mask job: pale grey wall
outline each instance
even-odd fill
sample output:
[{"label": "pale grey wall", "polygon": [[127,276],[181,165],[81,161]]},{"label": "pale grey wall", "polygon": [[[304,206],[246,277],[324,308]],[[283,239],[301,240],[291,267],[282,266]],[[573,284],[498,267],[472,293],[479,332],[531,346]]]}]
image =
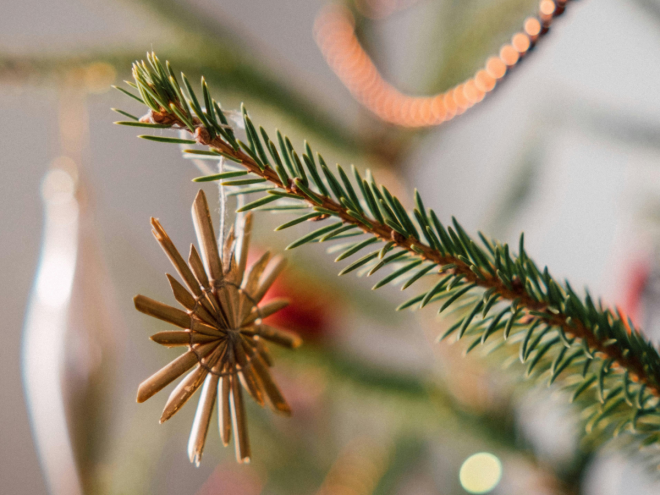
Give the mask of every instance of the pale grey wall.
[{"label": "pale grey wall", "polygon": [[[577,3],[541,48],[488,103],[432,134],[408,164],[411,180],[428,196],[439,188],[443,193],[428,205],[448,214],[456,214],[469,228],[484,227],[507,186],[507,175],[529,150],[527,142],[540,143],[542,188],[525,213],[515,220],[507,235],[526,228],[529,250],[555,270],[612,297],[619,297],[627,253],[649,242],[639,213],[646,197],[653,199],[660,193],[658,141],[642,144],[619,139],[616,125],[609,135],[583,123],[589,111],[615,111],[618,124],[657,126],[660,121],[660,31],[657,23],[631,1],[591,0]],[[38,256],[42,219],[38,185],[51,159],[59,154],[57,128],[57,95],[50,89],[0,86],[0,203],[0,300],[3,310],[3,343],[0,350],[0,493],[37,495],[45,492],[29,430],[22,393],[19,362],[20,335],[26,302]],[[195,187],[187,181],[189,174],[168,150],[136,140],[132,131],[110,125],[114,118],[107,108],[117,105],[117,95],[107,94],[90,98],[91,133],[89,174],[109,251],[115,242],[133,246],[139,259],[161,260],[159,249],[145,233],[147,218],[156,212],[183,238],[192,236],[190,223],[178,213],[187,210]],[[152,26],[145,29],[129,12],[128,4],[75,0],[4,2],[0,9],[0,49],[26,53],[96,46],[115,41],[119,37],[145,44],[145,50],[160,33]],[[311,25],[322,1],[261,2],[256,0],[195,1],[211,11],[217,7],[247,30],[257,44],[265,44],[275,58],[321,84],[325,104],[334,103],[343,111],[354,115],[355,107],[324,63],[311,37]],[[120,309],[130,314],[130,300],[120,300]],[[389,27],[391,36],[400,36],[396,24]],[[116,280],[119,286],[130,285],[124,280]]]}]

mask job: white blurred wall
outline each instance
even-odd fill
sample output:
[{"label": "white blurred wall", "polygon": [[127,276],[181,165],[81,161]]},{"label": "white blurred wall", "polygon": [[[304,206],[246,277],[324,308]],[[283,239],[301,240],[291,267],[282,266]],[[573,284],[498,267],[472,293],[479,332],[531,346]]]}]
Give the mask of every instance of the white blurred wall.
[{"label": "white blurred wall", "polygon": [[[429,204],[447,218],[454,213],[467,228],[489,230],[489,223],[510,187],[511,175],[530,157],[537,165],[532,198],[500,233],[514,242],[518,231],[525,230],[527,250],[543,265],[548,264],[557,276],[569,276],[579,288],[584,284],[613,301],[621,297],[627,266],[635,257],[644,256],[653,240],[643,220],[643,209],[658,199],[660,188],[660,136],[642,141],[629,139],[622,129],[639,127],[648,130],[660,127],[660,23],[631,0],[587,0],[572,5],[567,15],[556,24],[550,37],[486,103],[428,135],[417,152],[406,162],[410,183],[418,186]],[[49,162],[58,155],[57,98],[54,90],[0,86],[0,159],[2,174],[0,181],[0,301],[4,313],[3,344],[0,348],[0,493],[46,493],[29,431],[20,378],[19,345],[25,306],[38,256],[42,223],[39,184]],[[110,108],[122,99],[114,93],[90,97],[90,152],[89,175],[106,238],[135,249],[136,263],[162,259],[158,248],[146,235],[148,218],[156,211],[181,238],[193,236],[188,218],[182,216],[195,189],[178,158],[166,149],[137,140],[129,129],[113,127]],[[3,2],[0,20],[0,50],[28,52],[98,46],[118,39],[143,43],[145,51],[160,34],[154,26],[146,28],[128,12],[128,3],[107,4],[96,0],[58,0],[54,2]],[[260,2],[256,0],[223,0],[218,6],[287,66],[293,66],[312,81],[322,81],[324,104],[333,103],[343,112],[356,112],[348,95],[324,64],[311,36],[313,18],[324,2],[313,1]],[[130,298],[120,292],[122,311],[131,312]],[[219,3],[197,0],[197,5],[213,10]],[[396,23],[388,25],[392,36],[401,36]]]}]

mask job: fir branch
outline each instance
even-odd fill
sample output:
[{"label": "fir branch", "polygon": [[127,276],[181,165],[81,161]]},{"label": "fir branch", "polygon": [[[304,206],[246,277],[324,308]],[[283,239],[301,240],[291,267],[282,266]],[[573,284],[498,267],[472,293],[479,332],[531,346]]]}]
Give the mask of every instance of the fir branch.
[{"label": "fir branch", "polygon": [[[305,220],[322,220],[333,216],[335,221],[293,242],[289,248],[313,242],[334,241],[359,234],[369,237],[333,247],[338,261],[359,253],[361,257],[342,271],[372,274],[389,264],[395,270],[373,288],[404,280],[406,288],[420,277],[413,268],[421,268],[423,275],[436,273],[443,277],[433,287],[403,304],[400,308],[441,302],[440,311],[450,310],[458,315],[456,323],[442,338],[458,330],[457,338],[468,337],[472,342],[467,352],[482,344],[487,352],[517,344],[521,361],[526,364],[526,375],[560,382],[585,409],[587,431],[609,437],[625,428],[634,434],[628,437],[642,445],[654,444],[660,436],[660,356],[656,348],[625,317],[593,301],[590,295],[579,297],[568,283],[555,280],[546,269],[540,270],[526,253],[522,235],[516,257],[508,246],[480,235],[481,243],[471,238],[455,219],[446,228],[434,212],[426,209],[420,195],[415,193],[416,207],[412,217],[396,197],[377,183],[369,172],[360,185],[361,176],[355,171],[356,189],[341,167],[334,173],[320,155],[312,156],[308,145],[302,159],[309,173],[305,173],[299,160],[293,165],[292,157],[298,156],[287,138],[279,137],[280,152],[263,129],[258,133],[247,112],[243,110],[248,143],[241,143],[222,131],[224,119],[219,106],[212,112],[201,108],[189,84],[187,93],[178,89],[174,79],[161,76],[164,70],[155,55],[151,54],[148,65],[135,63],[133,73],[144,103],[151,109],[139,122],[189,129],[189,123],[179,117],[191,107],[197,115],[190,115],[195,142],[230,158],[255,177],[274,186],[266,195],[243,206],[242,210],[256,209],[283,210],[299,208]],[[233,181],[238,194],[251,194],[254,188],[242,188],[243,181]],[[283,229],[299,221],[283,224]]]}]

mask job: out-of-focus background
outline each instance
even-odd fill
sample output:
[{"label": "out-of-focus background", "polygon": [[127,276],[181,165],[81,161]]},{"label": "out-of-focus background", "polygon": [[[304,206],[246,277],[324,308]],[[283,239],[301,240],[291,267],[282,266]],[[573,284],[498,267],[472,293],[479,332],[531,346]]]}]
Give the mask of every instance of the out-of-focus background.
[{"label": "out-of-focus background", "polygon": [[[542,387],[530,390],[478,357],[461,358],[462,347],[433,343],[446,325],[429,314],[393,311],[409,295],[396,290],[368,291],[373,281],[336,276],[338,269],[319,245],[287,253],[291,268],[273,291],[295,301],[277,323],[299,331],[307,344],[295,352],[277,352],[276,375],[295,412],[286,420],[252,406],[248,410],[254,454],[251,465],[237,465],[212,428],[201,468],[187,462],[186,445],[194,407],[188,406],[166,424],[158,425],[163,393],[140,406],[134,401],[138,383],[177,354],[152,344],[147,337],[161,327],[133,309],[132,296],[139,293],[172,302],[163,273],[171,268],[150,233],[149,217],[158,216],[181,249],[195,238],[188,210],[198,187],[189,180],[201,173],[172,147],[137,140],[135,129],[111,125],[119,117],[110,107],[140,112],[139,105],[109,87],[129,77],[130,63],[152,49],[194,78],[204,74],[225,108],[238,108],[243,100],[266,130],[284,129],[298,147],[305,138],[329,160],[371,169],[406,201],[415,186],[442,218],[458,217],[466,228],[512,242],[524,230],[527,250],[540,264],[626,310],[654,339],[659,336],[660,114],[660,3],[655,0],[583,0],[572,2],[544,40],[484,102],[448,123],[424,129],[406,129],[386,124],[361,107],[328,66],[314,38],[314,27],[327,3],[323,1],[155,0],[29,0],[3,3],[0,19],[0,201],[0,263],[3,322],[0,366],[0,494],[82,493],[115,494],[458,494],[480,490],[472,484],[495,470],[485,488],[497,494],[651,494],[660,488],[631,457],[583,445],[576,413]],[[539,8],[534,0],[358,0],[345,4],[354,12],[358,36],[386,79],[403,92],[424,95],[448,89],[475,72]],[[294,234],[271,232],[281,218],[258,217],[255,250],[282,250]],[[204,186],[217,206],[216,188]]]}]

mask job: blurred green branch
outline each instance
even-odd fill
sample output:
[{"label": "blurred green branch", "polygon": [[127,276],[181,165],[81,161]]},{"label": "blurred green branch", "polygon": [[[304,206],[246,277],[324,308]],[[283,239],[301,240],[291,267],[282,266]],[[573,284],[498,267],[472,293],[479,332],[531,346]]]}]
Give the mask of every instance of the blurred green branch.
[{"label": "blurred green branch", "polygon": [[[461,405],[439,380],[431,376],[424,378],[411,374],[393,371],[384,367],[365,363],[364,359],[358,359],[332,349],[306,345],[301,353],[280,353],[278,359],[295,366],[325,370],[331,383],[352,387],[358,395],[365,392],[382,394],[392,400],[402,400],[429,411],[430,421],[453,433],[465,432],[494,448],[522,455],[535,465],[549,472],[562,488],[562,493],[578,493],[585,467],[591,456],[591,451],[577,450],[570,464],[563,466],[550,465],[538,459],[533,449],[520,434],[517,428],[513,403],[509,400],[492,407],[477,411]],[[416,416],[417,421],[425,421],[422,416]]]},{"label": "blurred green branch", "polygon": [[[187,72],[198,76],[204,73],[210,84],[241,96],[249,95],[292,119],[302,127],[312,132],[337,148],[354,153],[371,153],[387,158],[379,152],[376,140],[366,132],[348,128],[348,124],[315,103],[313,94],[305,95],[294,83],[296,77],[289,68],[278,75],[274,69],[264,62],[264,55],[249,49],[241,35],[224,23],[220,23],[188,4],[184,5],[171,0],[156,1],[142,0],[142,4],[156,16],[169,34],[169,42],[163,49],[171,60]],[[12,55],[0,52],[0,80],[6,83],[51,82],[65,75],[72,70],[83,68],[93,63],[102,62],[112,64],[121,76],[127,76],[126,69],[134,60],[142,58],[145,54],[123,48],[105,51],[85,51],[55,55]]]},{"label": "blurred green branch", "polygon": [[[257,66],[238,57],[238,51],[233,47],[219,45],[213,46],[206,45],[202,39],[196,39],[181,47],[177,46],[167,50],[170,59],[191,74],[199,75],[203,72],[212,85],[240,94],[249,94],[283,114],[288,116],[323,139],[340,149],[353,152],[363,152],[371,146],[355,134],[347,131],[344,126],[300,95]],[[98,62],[107,63],[118,69],[119,74],[124,77],[129,76],[124,69],[144,54],[123,50],[114,52],[99,52],[79,55],[25,56],[0,55],[0,81],[6,83],[51,83],[66,77],[72,70],[83,69]],[[199,57],[190,57],[189,50],[204,53]]]}]

